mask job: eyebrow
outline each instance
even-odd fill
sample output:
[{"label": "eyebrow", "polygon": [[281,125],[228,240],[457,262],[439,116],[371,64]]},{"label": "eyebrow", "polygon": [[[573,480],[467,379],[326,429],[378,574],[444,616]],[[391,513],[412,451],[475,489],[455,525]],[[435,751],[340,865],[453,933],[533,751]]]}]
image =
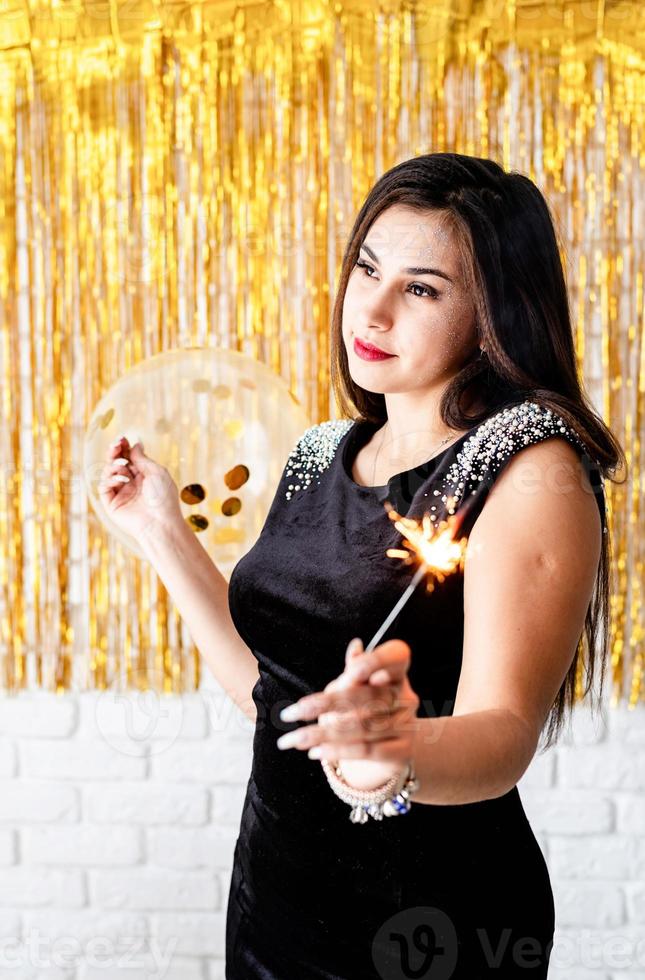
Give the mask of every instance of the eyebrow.
[{"label": "eyebrow", "polygon": [[[399,270],[403,273],[418,275],[426,274],[438,276],[452,283],[454,282],[446,273],[441,270],[433,268],[413,267],[409,267]],[[373,261],[379,264],[379,260],[373,251],[367,244],[363,243],[360,247],[364,250]]]}]

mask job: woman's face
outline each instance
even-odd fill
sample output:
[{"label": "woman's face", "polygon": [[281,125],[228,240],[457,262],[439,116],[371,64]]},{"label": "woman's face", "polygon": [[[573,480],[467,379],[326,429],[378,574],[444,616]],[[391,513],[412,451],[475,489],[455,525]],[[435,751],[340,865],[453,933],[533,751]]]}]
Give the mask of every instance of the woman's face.
[{"label": "woman's face", "polygon": [[[450,379],[478,347],[474,306],[470,295],[465,292],[457,246],[443,214],[434,211],[421,212],[395,204],[381,213],[370,227],[349,278],[343,304],[342,331],[352,378],[362,388],[374,393],[422,392]],[[356,338],[395,356],[377,360],[361,358],[355,348]]]}]

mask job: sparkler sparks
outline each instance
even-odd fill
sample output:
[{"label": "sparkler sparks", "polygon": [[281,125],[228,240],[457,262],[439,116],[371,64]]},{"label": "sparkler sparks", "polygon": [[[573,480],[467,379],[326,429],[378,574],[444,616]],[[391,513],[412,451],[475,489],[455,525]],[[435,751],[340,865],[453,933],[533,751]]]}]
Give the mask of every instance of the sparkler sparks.
[{"label": "sparkler sparks", "polygon": [[[390,518],[401,533],[406,535],[402,542],[407,548],[391,548],[386,551],[388,557],[401,558],[405,564],[410,564],[420,557],[421,563],[411,582],[363,651],[366,653],[373,649],[410,597],[423,577],[428,574],[427,591],[432,592],[436,582],[442,583],[448,574],[463,568],[467,543],[467,538],[455,539],[459,523],[456,516],[451,516],[436,527],[428,514],[424,514],[421,523],[413,519],[399,515],[387,501],[384,505]],[[452,501],[448,501],[448,511],[452,509]]]}]

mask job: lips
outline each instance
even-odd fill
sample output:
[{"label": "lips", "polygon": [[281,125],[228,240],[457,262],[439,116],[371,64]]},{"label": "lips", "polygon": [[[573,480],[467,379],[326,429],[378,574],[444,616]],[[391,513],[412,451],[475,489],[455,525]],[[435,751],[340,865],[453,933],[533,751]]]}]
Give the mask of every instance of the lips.
[{"label": "lips", "polygon": [[390,353],[369,342],[362,341],[360,338],[356,338],[360,345],[367,349],[378,353],[385,354]]},{"label": "lips", "polygon": [[380,360],[396,356],[380,349],[373,345],[362,341],[355,337],[354,340],[354,352],[360,357],[367,360]]}]

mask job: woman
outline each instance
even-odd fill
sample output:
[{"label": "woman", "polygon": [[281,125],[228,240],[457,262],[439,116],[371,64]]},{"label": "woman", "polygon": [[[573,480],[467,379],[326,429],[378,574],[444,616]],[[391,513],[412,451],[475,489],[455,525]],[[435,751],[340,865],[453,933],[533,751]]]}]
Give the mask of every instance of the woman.
[{"label": "woman", "polygon": [[[103,495],[113,519],[140,539],[218,681],[255,721],[254,751],[228,897],[226,977],[230,980],[279,980],[429,977],[546,977],[554,931],[554,903],[548,871],[515,785],[528,766],[544,730],[548,749],[572,707],[578,671],[586,652],[586,694],[607,654],[608,543],[602,480],[625,461],[619,444],[588,404],[577,375],[566,289],[552,220],[544,197],[529,179],[485,159],[438,152],[402,162],[378,179],[356,218],[342,265],[332,324],[333,383],[343,418],[310,426],[292,450],[259,539],[234,569],[228,586],[181,517],[176,487],[166,470],[123,442],[109,456]],[[416,566],[385,554],[402,544],[387,509],[420,521],[424,515],[467,540],[465,563],[431,588],[418,587],[387,632],[393,638],[361,653],[413,576]],[[385,820],[380,809],[357,805],[347,793],[400,787],[404,777],[414,777]]]}]

